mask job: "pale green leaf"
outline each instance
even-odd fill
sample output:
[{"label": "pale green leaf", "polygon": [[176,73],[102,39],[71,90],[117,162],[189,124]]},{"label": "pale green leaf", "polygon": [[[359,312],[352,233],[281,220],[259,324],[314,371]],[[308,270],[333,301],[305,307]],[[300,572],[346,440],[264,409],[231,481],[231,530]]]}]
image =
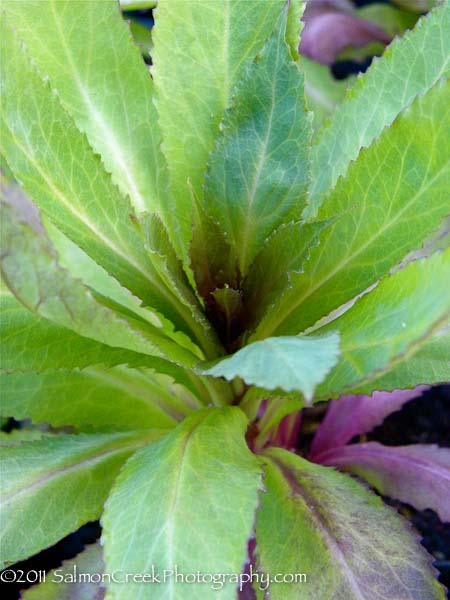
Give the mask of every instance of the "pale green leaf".
[{"label": "pale green leaf", "polygon": [[[2,274],[8,286],[17,298],[31,311],[60,325],[71,329],[80,335],[90,338],[110,346],[125,348],[132,351],[174,360],[191,366],[197,362],[195,355],[164,335],[166,330],[147,323],[110,309],[97,301],[79,280],[72,278],[69,272],[60,267],[54,248],[43,234],[37,232],[24,220],[28,217],[17,208],[3,202],[1,206],[2,224],[2,240],[3,254],[1,258],[1,266]],[[179,334],[177,340],[183,341]]]},{"label": "pale green leaf", "polygon": [[[340,317],[319,331],[338,331],[341,336],[341,354],[338,362],[327,379],[317,390],[317,398],[336,397],[345,390],[362,387],[366,382],[379,377],[404,360],[427,340],[450,317],[450,287],[448,283],[448,274],[450,270],[450,248],[447,251],[409,264],[404,269],[385,279],[371,292],[362,297],[356,304]],[[428,378],[422,383],[429,383]]]},{"label": "pale green leaf", "polygon": [[2,18],[2,52],[4,67],[1,71],[2,92],[2,150],[12,170],[24,189],[54,224],[121,283],[145,303],[171,319],[180,330],[189,329],[183,318],[178,312],[179,307],[177,299],[163,284],[155,272],[144,247],[129,201],[123,197],[105,170],[99,157],[95,155],[87,140],[63,108],[58,97],[37,73],[30,63],[32,59],[6,21]]},{"label": "pale green leaf", "polygon": [[162,434],[156,430],[130,434],[120,433],[46,436],[39,440],[1,449],[2,467],[2,484],[0,513],[2,525],[1,540],[1,564],[14,563],[30,556],[52,544],[90,520],[98,519],[112,484],[122,464],[137,448]]},{"label": "pale green leaf", "polygon": [[41,373],[13,373],[0,375],[0,385],[2,392],[0,414],[20,420],[29,418],[35,423],[47,423],[56,427],[71,425],[80,430],[102,429],[127,430],[146,428],[170,428],[201,405],[185,388],[175,383],[170,377],[154,373],[148,369],[131,369],[123,366],[108,369],[94,368],[70,371],[65,370]]},{"label": "pale green leaf", "polygon": [[156,6],[158,0],[119,0],[122,10],[139,10],[152,8]]},{"label": "pale green leaf", "polygon": [[157,114],[153,102],[152,78],[132,40],[129,29],[123,20],[116,0],[89,2],[82,0],[32,0],[25,2],[3,0],[2,6],[7,18],[29,50],[41,75],[48,78],[51,86],[57,93],[63,105],[73,117],[78,127],[85,133],[93,149],[101,156],[106,168],[124,194],[128,195],[136,210],[160,210],[166,199],[165,184],[165,164],[160,148],[161,138],[157,122]]},{"label": "pale green leaf", "polygon": [[[247,420],[239,408],[203,409],[187,419],[165,438],[136,453],[122,471],[107,502],[102,520],[106,569],[110,572],[122,569],[127,572],[146,573],[153,563],[160,572],[177,568],[180,573],[240,573],[247,556],[247,540],[251,536],[261,480],[260,468],[256,457],[250,453],[245,442]],[[207,584],[182,584],[169,577],[164,584],[150,586],[145,584],[111,585],[111,596],[114,600],[176,598],[180,600],[209,599],[213,596],[221,600],[236,598],[236,584],[227,582],[222,589],[215,591]]]},{"label": "pale green leaf", "polygon": [[64,561],[62,565],[46,574],[45,582],[33,586],[29,589],[22,592],[21,599],[26,600],[101,600],[105,592],[105,586],[97,581],[104,569],[102,550],[98,543],[84,547],[86,548],[73,559]]},{"label": "pale green leaf", "polygon": [[421,384],[433,384],[446,383],[450,381],[450,333],[447,329],[430,337],[404,357],[396,362],[394,367],[390,370],[372,378],[369,382],[358,385],[347,393],[370,395],[374,391],[393,391],[391,390],[413,388]]},{"label": "pale green leaf", "polygon": [[247,272],[249,265],[264,241],[279,225],[300,216],[304,203],[309,177],[308,151],[311,134],[311,123],[306,111],[304,96],[303,77],[296,63],[292,60],[290,50],[285,40],[287,8],[278,20],[273,34],[256,60],[246,72],[221,123],[221,131],[209,160],[204,193],[204,209],[211,218],[219,224],[234,252],[234,258],[243,277]]},{"label": "pale green leaf", "polygon": [[369,149],[363,150],[356,162],[352,164],[345,179],[341,179],[322,207],[319,216],[321,220],[336,218],[324,231],[320,238],[320,244],[312,249],[303,274],[292,274],[291,285],[257,331],[258,337],[299,333],[314,325],[320,319],[361,293],[403,259],[407,253],[420,247],[423,240],[437,228],[449,211],[450,167],[449,149],[450,131],[450,82],[441,82],[423,97],[419,97]]},{"label": "pale green leaf", "polygon": [[252,384],[265,389],[272,390],[279,388],[287,392],[296,390],[302,392],[306,400],[311,400],[313,396],[315,387],[322,381],[337,362],[339,354],[339,336],[332,333],[325,336],[318,336],[302,337],[290,336],[269,338],[249,345],[204,371],[205,374],[217,377],[223,377],[230,381],[239,376],[248,384]]},{"label": "pale green leaf", "polygon": [[[425,19],[420,20],[413,31],[394,41],[385,51],[381,59],[375,60],[367,72],[349,92],[346,99],[335,112],[331,123],[323,129],[312,151],[312,185],[310,189],[309,204],[305,213],[309,218],[313,218],[325,195],[336,183],[341,175],[345,174],[353,160],[357,158],[361,148],[368,147],[418,95],[428,91],[441,77],[450,75],[450,2],[445,2]],[[407,137],[413,137],[412,133]]]},{"label": "pale green leaf", "polygon": [[411,599],[444,600],[445,592],[436,579],[428,556],[410,526],[392,508],[385,506],[381,500],[357,481],[332,469],[313,464],[282,449],[271,449],[265,452],[266,462],[265,492],[260,499],[262,504],[257,516],[257,557],[260,570],[269,574],[278,573],[305,574],[306,579],[297,583],[271,583],[269,590],[271,600],[314,600],[346,600]]},{"label": "pale green leaf", "polygon": [[242,77],[248,64],[260,50],[270,34],[279,15],[285,4],[285,0],[219,0],[212,2],[208,0],[160,0],[154,13],[155,19],[152,75],[157,90],[155,97],[163,139],[163,149],[169,166],[171,186],[175,202],[168,212],[171,232],[177,251],[185,257],[191,234],[192,212],[190,186],[200,198],[208,157],[213,148],[224,109],[228,107],[235,87]]}]

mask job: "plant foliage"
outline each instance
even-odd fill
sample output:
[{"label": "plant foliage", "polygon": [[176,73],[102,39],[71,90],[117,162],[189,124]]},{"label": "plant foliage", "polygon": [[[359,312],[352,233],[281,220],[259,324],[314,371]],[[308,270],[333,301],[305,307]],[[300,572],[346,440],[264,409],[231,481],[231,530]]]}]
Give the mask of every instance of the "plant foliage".
[{"label": "plant foliage", "polygon": [[[448,517],[448,505],[413,489],[412,473],[450,493],[448,452],[433,447],[388,449],[376,444],[347,445],[351,437],[372,428],[386,414],[381,401],[372,419],[368,400],[357,405],[359,424],[350,436],[345,426],[348,398],[381,390],[407,389],[448,379],[450,249],[402,263],[440,228],[450,209],[450,3],[444,2],[393,43],[349,91],[330,119],[315,133],[304,89],[325,78],[298,55],[302,3],[292,0],[157,0],[149,73],[115,0],[84,2],[65,0],[3,0],[2,5],[2,234],[2,416],[33,422],[20,436],[4,435],[1,563],[6,566],[33,555],[90,520],[102,518],[102,544],[88,549],[75,561],[86,571],[146,573],[152,569],[236,574],[214,593],[220,598],[235,598],[246,562],[263,574],[307,573],[307,584],[272,583],[270,598],[445,598],[425,552],[401,518],[361,483],[329,466],[356,473],[380,491]],[[308,460],[289,451],[297,429],[290,417],[305,405],[343,395],[329,410],[342,415],[343,431],[323,423]],[[108,585],[108,598],[212,598],[210,584],[181,584],[172,579],[164,585]],[[24,597],[58,597],[48,581]],[[94,598],[103,589],[74,587],[72,597]],[[156,4],[138,0],[121,3],[131,10]]]}]

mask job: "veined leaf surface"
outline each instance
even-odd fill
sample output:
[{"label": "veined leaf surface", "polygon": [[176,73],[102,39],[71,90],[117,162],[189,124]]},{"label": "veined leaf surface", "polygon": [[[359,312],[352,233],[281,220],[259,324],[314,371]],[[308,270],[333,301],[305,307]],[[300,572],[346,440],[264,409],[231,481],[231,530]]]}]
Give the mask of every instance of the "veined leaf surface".
[{"label": "veined leaf surface", "polygon": [[285,450],[272,448],[264,453],[267,460],[265,484],[267,491],[262,497],[262,504],[257,516],[257,557],[260,570],[269,573],[306,573],[306,582],[270,584],[270,595],[273,600],[315,599],[328,600],[375,600],[380,598],[444,600],[446,593],[434,577],[431,561],[408,524],[391,508],[357,481],[332,469],[313,464]]},{"label": "veined leaf surface", "polygon": [[[150,324],[117,312],[97,302],[80,281],[71,277],[70,273],[60,267],[55,250],[46,237],[31,228],[21,211],[3,202],[1,203],[3,255],[1,262],[2,274],[13,293],[28,309],[63,326],[73,330],[80,335],[91,338],[109,346],[120,347],[133,351],[165,358],[173,358],[176,363],[179,359],[185,364],[192,366],[196,362],[195,355],[164,335],[163,331]],[[178,334],[177,338],[182,342],[182,337]]]},{"label": "veined leaf surface", "polygon": [[152,79],[122,17],[116,0],[87,1],[79,0],[33,0],[25,2],[6,0],[1,5],[8,19],[29,50],[41,74],[48,77],[50,84],[81,130],[85,132],[91,145],[101,156],[107,170],[123,192],[129,196],[135,210],[159,211],[167,199],[165,162],[160,148],[161,140],[156,111],[153,101]]},{"label": "veined leaf surface", "polygon": [[241,274],[245,275],[251,262],[265,240],[280,224],[300,217],[309,181],[309,145],[311,134],[311,123],[306,111],[304,96],[303,75],[292,58],[286,39],[287,6],[277,23],[273,34],[254,62],[247,70],[234,95],[230,108],[226,111],[221,124],[221,131],[209,160],[204,193],[204,209],[218,223],[235,253],[235,259]]},{"label": "veined leaf surface", "polygon": [[156,102],[163,139],[163,148],[169,167],[174,206],[170,208],[172,238],[177,245],[177,250],[185,256],[191,235],[192,210],[189,200],[191,196],[190,185],[197,197],[201,197],[208,156],[212,150],[224,109],[229,106],[233,90],[242,77],[247,65],[261,49],[285,4],[285,0],[217,0],[212,2],[203,0],[160,0],[155,11],[154,45],[152,74],[156,89]]},{"label": "veined leaf surface", "polygon": [[2,150],[12,170],[24,189],[55,225],[143,302],[173,320],[179,329],[188,329],[186,319],[179,314],[178,300],[162,283],[153,268],[145,249],[129,202],[112,182],[99,157],[95,155],[87,140],[64,109],[58,97],[42,79],[32,64],[32,57],[24,48],[19,38],[10,28],[6,19],[2,19],[2,53],[5,65],[1,72],[2,92]]},{"label": "veined leaf surface", "polygon": [[40,373],[20,373],[0,374],[0,385],[2,390],[1,415],[23,419],[31,419],[33,423],[47,423],[56,427],[71,425],[79,430],[104,429],[113,429],[117,431],[147,428],[170,428],[196,408],[200,408],[202,404],[184,388],[176,384],[170,377],[154,373],[148,369],[132,369],[122,366],[107,369],[91,367],[86,369],[69,371],[65,370]]},{"label": "veined leaf surface", "polygon": [[303,393],[306,400],[311,401],[315,388],[326,376],[338,360],[339,352],[339,335],[331,333],[325,336],[308,337],[290,336],[269,338],[246,346],[233,355],[222,360],[210,368],[206,369],[203,373],[217,377],[223,377],[230,381],[237,377],[241,377],[245,382],[269,390],[273,390],[279,388],[287,392],[296,390]]},{"label": "veined leaf surface", "polygon": [[424,383],[432,384],[447,383],[450,379],[450,333],[446,329],[430,337],[414,350],[402,359],[398,361],[392,369],[375,377],[368,382],[357,386],[351,390],[351,393],[368,394],[375,390],[384,390],[388,391],[399,389],[411,388]]},{"label": "veined leaf surface", "polygon": [[418,510],[432,509],[436,511],[442,521],[450,521],[450,448],[441,448],[432,444],[414,444],[407,446],[385,446],[377,442],[368,442],[332,448],[320,456],[319,462],[325,465],[330,465],[355,474],[364,479],[377,490],[380,494],[391,497],[412,505]]},{"label": "veined leaf surface", "polygon": [[370,293],[364,296],[348,311],[320,331],[338,331],[341,336],[341,353],[339,361],[326,380],[317,391],[317,398],[325,398],[336,397],[344,391],[361,387],[368,381],[388,371],[426,341],[450,317],[450,288],[448,284],[448,274],[450,270],[450,249],[443,253],[436,254],[429,258],[416,261],[383,281]]},{"label": "veined leaf surface", "polygon": [[450,3],[445,1],[427,17],[420,20],[413,31],[394,41],[384,52],[382,57],[374,62],[365,75],[359,78],[355,86],[348,92],[346,100],[336,110],[329,125],[323,129],[312,151],[312,184],[309,194],[309,205],[305,212],[306,217],[313,218],[328,191],[334,187],[339,177],[346,173],[352,161],[356,159],[361,148],[369,146],[419,94],[425,93],[442,77],[448,77],[450,73]]},{"label": "veined leaf surface", "polygon": [[[203,409],[189,417],[166,437],[135,454],[122,471],[107,503],[102,521],[106,568],[110,572],[123,569],[127,572],[145,573],[153,563],[160,571],[176,569],[184,573],[239,573],[247,557],[247,540],[251,536],[261,480],[260,468],[256,457],[250,453],[245,443],[246,417],[239,408]],[[221,600],[236,598],[236,585],[227,581],[221,590],[213,592],[208,584],[183,584],[170,577],[164,585],[149,586],[145,584],[112,585],[111,595],[114,600],[128,600],[131,594],[135,600],[167,598],[210,600],[212,593]]]},{"label": "veined leaf surface", "polygon": [[450,167],[450,81],[439,83],[423,97],[419,97],[371,147],[363,151],[324,203],[319,214],[320,220],[335,219],[323,232],[316,247],[312,248],[302,274],[292,273],[291,285],[259,326],[255,338],[271,335],[297,334],[312,326],[320,319],[361,293],[403,259],[410,250],[419,248],[424,239],[436,229],[449,211]]},{"label": "veined leaf surface", "polygon": [[90,520],[98,519],[113,482],[121,466],[134,451],[147,442],[161,435],[157,430],[133,433],[114,433],[46,436],[39,440],[1,449],[2,461],[2,488],[0,513],[2,522],[1,545],[1,564],[13,563],[34,554],[52,544]]}]

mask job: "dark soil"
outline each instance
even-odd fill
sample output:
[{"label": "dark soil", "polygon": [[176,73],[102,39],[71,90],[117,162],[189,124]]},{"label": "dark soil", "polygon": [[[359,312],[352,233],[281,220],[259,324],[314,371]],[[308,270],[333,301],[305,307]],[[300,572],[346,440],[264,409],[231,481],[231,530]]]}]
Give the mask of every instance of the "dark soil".
[{"label": "dark soil", "polygon": [[[367,438],[387,445],[434,444],[445,447],[450,447],[450,385],[434,387],[420,397],[407,403],[400,411],[389,416],[382,425],[376,428]],[[423,538],[421,543],[435,559],[434,565],[440,572],[439,581],[450,590],[450,523],[442,523],[432,510],[418,511],[407,505],[403,505],[397,502],[389,502],[395,505],[404,516],[408,518]]]}]

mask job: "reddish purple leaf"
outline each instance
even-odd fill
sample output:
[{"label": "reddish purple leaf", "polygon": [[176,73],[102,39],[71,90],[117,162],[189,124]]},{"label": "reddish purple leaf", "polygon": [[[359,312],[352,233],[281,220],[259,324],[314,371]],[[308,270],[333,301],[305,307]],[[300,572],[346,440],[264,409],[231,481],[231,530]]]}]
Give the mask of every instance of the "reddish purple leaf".
[{"label": "reddish purple leaf", "polygon": [[316,434],[311,447],[310,459],[319,463],[318,455],[326,450],[343,445],[350,441],[354,436],[369,432],[382,422],[390,414],[398,410],[408,401],[418,396],[429,387],[423,385],[410,390],[401,390],[390,392],[374,392],[372,396],[354,395],[341,396],[338,400],[331,401],[326,415]]},{"label": "reddish purple leaf", "polygon": [[385,446],[376,442],[371,442],[360,444],[354,444],[332,449],[321,455],[320,464],[328,466],[334,466],[342,470],[349,471],[363,478],[379,492],[409,504],[420,510],[430,508],[436,511],[442,521],[450,521],[450,449],[440,448],[435,445],[417,445],[394,447]]},{"label": "reddish purple leaf", "polygon": [[362,47],[372,42],[376,41],[388,44],[391,40],[390,36],[373,23],[349,14],[330,12],[317,15],[308,19],[302,35],[299,49],[300,53],[315,61],[328,65],[333,63],[340,52],[349,46],[356,47]]}]

